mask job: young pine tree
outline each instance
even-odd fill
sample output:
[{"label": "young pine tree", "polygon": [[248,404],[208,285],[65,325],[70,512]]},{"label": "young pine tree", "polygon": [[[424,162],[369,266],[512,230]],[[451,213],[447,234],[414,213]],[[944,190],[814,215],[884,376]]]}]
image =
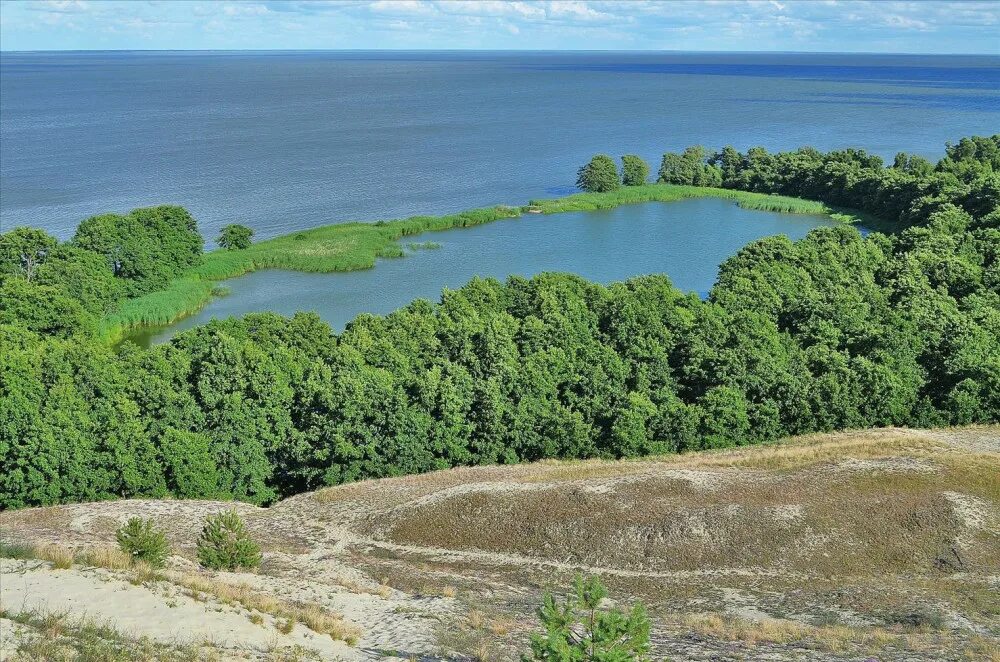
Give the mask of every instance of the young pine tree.
[{"label": "young pine tree", "polygon": [[152,519],[142,519],[138,517],[132,517],[116,531],[116,537],[120,548],[131,557],[133,561],[143,561],[153,568],[162,568],[165,564],[169,551],[169,546],[163,533],[156,528]]},{"label": "young pine tree", "polygon": [[261,558],[260,548],[249,536],[242,520],[234,509],[207,517],[197,544],[197,554],[199,562],[208,569],[234,571],[255,569],[260,566]]},{"label": "young pine tree", "polygon": [[551,594],[547,594],[538,614],[545,633],[531,635],[531,654],[522,656],[522,662],[542,661],[603,662],[642,662],[648,659],[650,622],[643,606],[637,603],[628,613],[616,608],[602,608],[601,604],[607,593],[599,578],[576,578],[573,592],[562,605]]}]

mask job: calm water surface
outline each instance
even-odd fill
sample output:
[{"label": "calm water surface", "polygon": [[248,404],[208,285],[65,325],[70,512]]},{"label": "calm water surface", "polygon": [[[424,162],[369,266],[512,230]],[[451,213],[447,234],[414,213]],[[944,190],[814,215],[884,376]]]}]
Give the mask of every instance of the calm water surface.
[{"label": "calm water surface", "polygon": [[900,149],[938,159],[945,141],[971,134],[994,134],[1000,125],[1000,58],[993,56],[922,56],[833,54],[348,52],[66,52],[0,54],[0,227],[33,224],[66,239],[81,220],[94,214],[162,203],[182,204],[192,210],[207,238],[214,239],[221,225],[236,221],[251,225],[261,238],[334,222],[445,213],[482,205],[513,204],[572,191],[577,167],[595,152],[638,153],[656,164],[662,152],[694,144],[787,149],[807,144],[826,149],[856,145],[890,158]]},{"label": "calm water surface", "polygon": [[784,234],[796,240],[813,228],[835,224],[829,218],[746,210],[729,201],[707,198],[665,203],[632,204],[607,211],[533,215],[468,228],[421,234],[402,242],[436,241],[441,248],[416,250],[404,258],[380,260],[374,269],[337,274],[314,274],[273,270],[258,272],[226,282],[232,294],[213,301],[199,313],[168,328],[148,331],[134,339],[142,344],[162,342],[180,330],[218,318],[270,310],[289,315],[297,311],[316,311],[338,331],[361,312],[386,314],[419,297],[437,301],[443,287],[458,288],[474,276],[490,276],[502,279],[513,273],[528,276],[544,271],[567,271],[604,283],[649,273],[665,273],[683,290],[705,293],[715,281],[719,264],[748,242],[767,235]]}]

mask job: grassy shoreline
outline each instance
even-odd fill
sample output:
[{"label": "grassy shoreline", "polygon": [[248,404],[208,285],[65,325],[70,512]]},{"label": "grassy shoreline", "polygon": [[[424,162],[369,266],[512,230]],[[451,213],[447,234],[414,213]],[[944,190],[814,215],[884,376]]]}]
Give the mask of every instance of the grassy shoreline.
[{"label": "grassy shoreline", "polygon": [[785,213],[826,215],[844,223],[867,222],[861,215],[850,210],[837,210],[817,201],[727,189],[663,184],[648,184],[643,186],[625,187],[609,193],[580,193],[558,198],[533,200],[521,208],[502,205],[440,216],[417,216],[389,221],[341,223],[295,232],[259,242],[244,251],[217,250],[206,253],[202,263],[173,281],[164,289],[125,302],[101,321],[101,334],[110,342],[117,342],[136,329],[169,325],[197,312],[214,298],[218,282],[259,270],[272,268],[310,272],[342,272],[373,268],[378,258],[402,257],[406,252],[398,240],[421,233],[473,226],[532,213],[546,214],[609,209],[622,205],[649,202],[670,202],[693,198],[713,197],[731,200],[747,209]]}]

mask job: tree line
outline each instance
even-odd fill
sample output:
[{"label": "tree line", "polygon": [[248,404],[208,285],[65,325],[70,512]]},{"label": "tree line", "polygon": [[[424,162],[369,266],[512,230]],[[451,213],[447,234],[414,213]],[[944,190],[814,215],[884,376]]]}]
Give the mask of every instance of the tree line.
[{"label": "tree line", "polygon": [[[858,149],[835,150],[825,153],[810,147],[773,154],[758,146],[742,153],[730,146],[711,154],[702,146],[689,147],[681,153],[664,153],[656,180],[661,183],[716,187],[813,199],[835,206],[861,210],[883,219],[892,230],[927,224],[932,213],[949,204],[971,215],[978,226],[996,227],[1000,192],[1000,138],[969,136],[946,146],[946,156],[935,165],[920,156],[898,153],[891,166],[886,167],[880,157]],[[639,156],[623,155],[621,175],[610,155],[598,154],[579,170],[577,185],[585,191],[605,192],[622,186],[636,186],[647,183],[649,167]]]},{"label": "tree line", "polygon": [[[885,425],[934,426],[1000,421],[1000,136],[960,140],[936,165],[904,155],[888,166],[859,150],[694,153],[663,160],[660,177],[686,179],[712,168],[725,186],[818,198],[868,211],[895,224],[896,232],[863,236],[850,226],[819,228],[795,243],[780,235],[752,242],[725,262],[706,301],[678,290],[661,274],[603,286],[573,275],[548,273],[531,278],[476,279],[433,302],[420,299],[385,317],[361,315],[338,335],[314,314],[262,314],[211,322],[148,350],[126,343],[116,350],[95,337],[85,318],[105,285],[140,293],[197,258],[201,243],[189,215],[178,208],[139,210],[124,218],[128,232],[107,221],[85,222],[72,242],[37,247],[21,229],[0,236],[0,508],[138,496],[235,498],[261,504],[321,486],[472,464],[521,462],[547,458],[622,457],[759,443],[790,434]],[[82,256],[80,272],[68,270],[62,251]]]}]

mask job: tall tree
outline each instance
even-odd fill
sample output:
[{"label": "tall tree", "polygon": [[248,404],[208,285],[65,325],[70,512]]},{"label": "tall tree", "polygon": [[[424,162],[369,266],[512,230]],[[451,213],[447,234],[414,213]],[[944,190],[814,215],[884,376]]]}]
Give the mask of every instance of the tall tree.
[{"label": "tall tree", "polygon": [[612,158],[605,154],[597,154],[591,160],[578,171],[577,186],[586,192],[606,192],[619,189],[620,181],[616,164]]},{"label": "tall tree", "polygon": [[650,166],[639,156],[630,154],[622,156],[622,183],[626,186],[640,186],[646,184],[650,173]]}]

